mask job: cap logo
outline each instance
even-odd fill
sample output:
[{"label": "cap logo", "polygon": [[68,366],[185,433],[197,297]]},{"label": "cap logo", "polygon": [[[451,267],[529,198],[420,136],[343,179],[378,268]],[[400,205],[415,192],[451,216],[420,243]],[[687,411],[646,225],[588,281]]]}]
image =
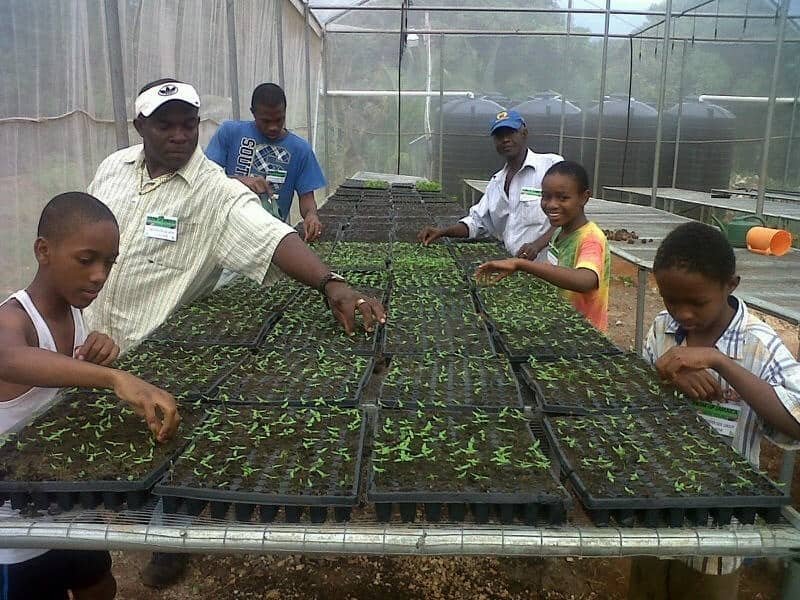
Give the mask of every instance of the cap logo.
[{"label": "cap logo", "polygon": [[177,93],[178,89],[176,85],[172,84],[166,84],[160,88],[157,92],[159,96],[171,96]]},{"label": "cap logo", "polygon": [[508,112],[504,111],[500,112],[496,115],[496,120],[502,120],[508,118]]}]

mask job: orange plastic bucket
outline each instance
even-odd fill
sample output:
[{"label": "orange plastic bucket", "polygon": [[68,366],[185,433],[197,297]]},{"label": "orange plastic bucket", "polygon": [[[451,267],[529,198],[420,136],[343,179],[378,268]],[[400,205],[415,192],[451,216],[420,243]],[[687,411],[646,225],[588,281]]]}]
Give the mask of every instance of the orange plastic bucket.
[{"label": "orange plastic bucket", "polygon": [[782,256],[790,250],[792,241],[792,237],[791,233],[785,230],[762,227],[755,226],[749,229],[747,233],[747,246],[749,250],[755,253],[766,255]]}]

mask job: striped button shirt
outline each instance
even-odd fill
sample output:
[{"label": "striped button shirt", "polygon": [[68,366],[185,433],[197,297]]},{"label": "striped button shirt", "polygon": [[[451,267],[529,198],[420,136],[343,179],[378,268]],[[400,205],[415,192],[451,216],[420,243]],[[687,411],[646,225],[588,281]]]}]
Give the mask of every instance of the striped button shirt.
[{"label": "striped button shirt", "polygon": [[[137,145],[114,153],[102,162],[88,188],[88,192],[104,202],[113,212],[120,226],[120,250],[119,257],[100,295],[84,312],[91,329],[110,335],[124,351],[134,346],[164,321],[179,306],[211,290],[223,268],[238,272],[258,282],[270,281],[281,273],[271,263],[273,253],[280,241],[295,230],[264,212],[257,197],[241,183],[226,176],[221,168],[207,158],[198,145],[188,163],[177,171],[151,179],[145,166],[143,146]],[[147,216],[177,218],[177,240],[171,241],[145,234]]]},{"label": "striped button shirt", "polygon": [[[744,368],[772,386],[778,398],[790,415],[800,422],[800,365],[773,329],[749,313],[746,303],[731,295],[728,302],[737,310],[732,320],[715,344],[716,349],[731,358]],[[726,403],[738,403],[741,409],[733,431],[732,446],[750,461],[756,468],[759,464],[760,444],[763,434],[782,447],[797,448],[797,442],[774,430],[746,403],[741,400],[737,392],[718,374],[712,370],[720,385]],[[672,347],[685,344],[686,333],[667,311],[663,311],[656,318],[648,334],[643,355],[652,364]],[[741,559],[737,557],[691,557],[684,560],[696,570],[709,574],[725,574],[733,572],[741,565]]]}]

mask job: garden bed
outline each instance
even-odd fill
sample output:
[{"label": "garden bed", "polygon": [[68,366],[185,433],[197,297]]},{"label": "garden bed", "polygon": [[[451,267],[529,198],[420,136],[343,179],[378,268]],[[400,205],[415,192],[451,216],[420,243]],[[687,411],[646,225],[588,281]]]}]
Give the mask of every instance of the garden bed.
[{"label": "garden bed", "polygon": [[239,363],[253,353],[247,348],[224,346],[193,346],[170,342],[146,341],[133,349],[117,362],[115,368],[129,372],[146,381],[175,395],[211,396],[221,382]]},{"label": "garden bed", "polygon": [[711,430],[709,426],[690,410],[660,411],[578,417],[549,417],[545,419],[545,428],[558,455],[564,475],[568,477],[593,521],[599,526],[608,525],[611,520],[622,526],[642,525],[648,527],[664,526],[681,527],[686,519],[695,526],[707,526],[710,517],[716,525],[728,525],[734,516],[741,523],[752,524],[757,514],[772,524],[780,519],[780,507],[790,503],[791,499],[764,475],[751,467],[746,459],[734,451],[729,442]]},{"label": "garden bed", "polygon": [[396,355],[391,360],[378,393],[379,403],[384,407],[407,409],[446,408],[461,406],[489,408],[494,407],[513,407],[522,408],[522,401],[517,381],[507,361],[490,351],[481,356],[459,356],[430,353],[422,355]]},{"label": "garden bed", "polygon": [[359,410],[334,407],[306,408],[226,406],[213,409],[196,432],[193,441],[153,491],[163,497],[165,513],[185,512],[196,516],[210,504],[211,517],[225,518],[232,505],[236,520],[251,521],[257,508],[260,522],[272,522],[282,506],[286,522],[299,522],[307,509],[311,522],[320,523],[326,521],[331,508],[337,521],[348,521],[353,506],[357,504],[360,467],[365,431],[364,417]]},{"label": "garden bed", "polygon": [[498,412],[480,411],[402,411],[381,409],[376,415],[374,439],[370,466],[367,499],[375,503],[378,521],[391,521],[394,506],[398,506],[401,519],[407,522],[416,520],[418,508],[423,507],[426,521],[441,521],[445,508],[450,521],[464,521],[468,505],[476,522],[485,523],[495,514],[500,522],[510,524],[517,519],[529,525],[541,523],[557,525],[565,521],[568,496],[552,475],[550,462],[540,440],[534,438],[521,411],[514,409],[504,409]]},{"label": "garden bed", "polygon": [[213,292],[211,295],[181,307],[168,317],[166,321],[148,336],[150,340],[170,341],[193,345],[221,345],[255,347],[277,317],[277,311],[283,306],[283,300],[277,295],[269,293],[266,288],[244,277],[238,277],[234,282]]},{"label": "garden bed", "polygon": [[111,393],[74,389],[64,392],[63,400],[16,433],[5,435],[0,451],[0,497],[11,500],[12,509],[26,509],[32,502],[36,510],[47,510],[51,503],[57,503],[62,510],[71,510],[76,504],[92,510],[102,503],[110,510],[120,510],[125,503],[130,510],[140,509],[146,502],[151,489],[176,455],[190,441],[194,425],[199,424],[204,411],[195,403],[183,402],[179,407],[182,420],[178,433],[166,443],[157,443],[143,419]]},{"label": "garden bed", "polygon": [[586,358],[575,360],[565,358],[549,361],[531,359],[521,367],[522,378],[532,391],[540,410],[547,413],[581,415],[597,412],[612,413],[658,409],[671,410],[686,406],[689,402],[676,388],[661,383],[654,370],[647,362],[631,353],[617,356]]},{"label": "garden bed", "polygon": [[373,368],[372,358],[331,352],[322,347],[314,351],[298,351],[290,347],[280,347],[253,357],[238,366],[226,379],[219,389],[217,401],[230,403],[281,404],[285,406],[332,405],[353,407],[358,406],[364,386]]}]

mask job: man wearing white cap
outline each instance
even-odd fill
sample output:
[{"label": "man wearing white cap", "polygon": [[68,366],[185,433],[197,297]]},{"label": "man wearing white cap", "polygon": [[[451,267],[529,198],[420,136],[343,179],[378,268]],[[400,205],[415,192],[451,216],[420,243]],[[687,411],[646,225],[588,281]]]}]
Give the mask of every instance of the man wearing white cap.
[{"label": "man wearing white cap", "polygon": [[[330,271],[299,237],[296,231],[264,211],[257,196],[240,182],[227,177],[220,167],[207,158],[198,144],[200,98],[192,86],[169,78],[147,84],[136,97],[134,125],[144,143],[118,151],[102,161],[88,190],[108,206],[115,215],[120,229],[119,258],[101,293],[84,314],[92,329],[112,336],[124,352],[134,346],[168,318],[177,307],[211,290],[224,267],[260,282],[270,283],[281,271],[300,282],[316,288],[324,295],[335,317],[349,335],[355,327],[355,314],[361,312],[365,329],[371,330],[379,322],[386,322],[382,304],[351,289],[342,277]],[[179,555],[155,554],[143,574],[144,583],[159,588],[175,581],[185,568],[186,560]]]},{"label": "man wearing white cap", "polygon": [[518,112],[511,110],[498,113],[489,130],[498,153],[506,159],[506,165],[492,177],[481,200],[470,208],[469,214],[458,222],[448,227],[439,228],[428,226],[419,231],[418,238],[422,244],[427,245],[442,237],[469,238],[495,237],[502,240],[508,253],[518,257],[531,260],[546,260],[546,249],[553,232],[548,219],[541,207],[541,183],[549,167],[565,159],[557,154],[537,154],[528,148],[528,131],[525,121]]}]

